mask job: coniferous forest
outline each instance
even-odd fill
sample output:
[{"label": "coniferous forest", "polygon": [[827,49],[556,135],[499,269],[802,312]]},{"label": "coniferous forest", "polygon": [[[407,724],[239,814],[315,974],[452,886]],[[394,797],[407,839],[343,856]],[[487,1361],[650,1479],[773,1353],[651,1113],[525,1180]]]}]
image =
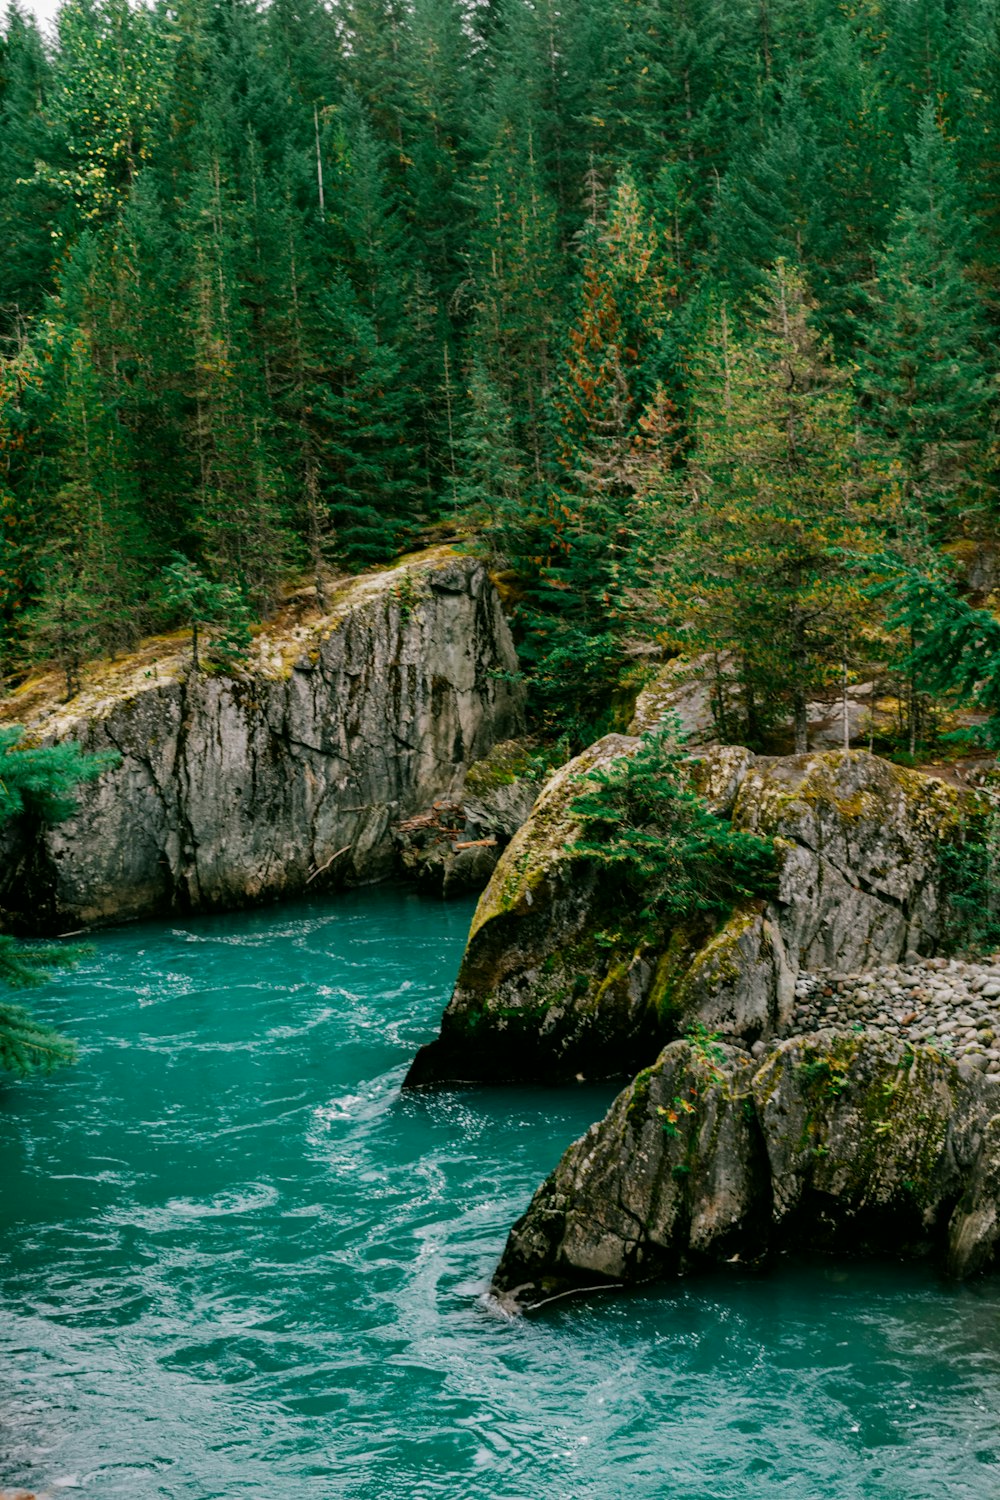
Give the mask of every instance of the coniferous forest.
[{"label": "coniferous forest", "polygon": [[783,723],[804,746],[806,701],[883,663],[896,675],[901,743],[913,749],[934,730],[933,693],[1000,702],[1000,626],[969,592],[959,562],[989,546],[1000,530],[996,420],[1000,310],[1000,4],[995,0],[413,0],[184,0],[138,8],[122,0],[67,0],[47,36],[14,1],[0,35],[0,608],[4,673],[51,662],[73,692],[83,663],[190,620],[227,621],[232,650],[294,580],[325,598],[339,576],[455,535],[487,553],[512,611],[538,720],[579,743],[608,723],[653,653],[711,653],[724,733],[760,745]]}]

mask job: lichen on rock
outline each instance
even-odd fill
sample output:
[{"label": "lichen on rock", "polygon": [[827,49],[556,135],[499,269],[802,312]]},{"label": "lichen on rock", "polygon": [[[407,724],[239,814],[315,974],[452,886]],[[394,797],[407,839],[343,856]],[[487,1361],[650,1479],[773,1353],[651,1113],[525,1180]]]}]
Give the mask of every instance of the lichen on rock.
[{"label": "lichen on rock", "polygon": [[1000,1088],[979,1078],[964,1078],[953,1062],[934,1050],[831,1031],[783,1041],[761,1064],[702,1033],[674,1043],[617,1098],[605,1118],[570,1148],[513,1229],[493,1281],[493,1291],[509,1308],[532,1308],[569,1291],[610,1284],[627,1285],[737,1260],[747,1264],[784,1250],[936,1256],[952,1275],[963,1277],[993,1264],[1000,1231]]}]

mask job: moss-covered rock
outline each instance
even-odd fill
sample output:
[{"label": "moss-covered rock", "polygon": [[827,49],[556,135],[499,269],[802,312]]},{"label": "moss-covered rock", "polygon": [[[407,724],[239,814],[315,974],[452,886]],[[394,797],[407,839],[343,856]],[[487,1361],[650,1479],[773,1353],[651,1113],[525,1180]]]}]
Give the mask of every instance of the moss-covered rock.
[{"label": "moss-covered rock", "polygon": [[571,808],[582,774],[638,748],[635,738],[609,736],[552,776],[530,817],[501,859],[475,914],[465,957],[438,1041],[420,1052],[408,1083],[627,1075],[697,1020],[748,1043],[777,1035],[790,1017],[799,968],[821,965],[850,970],[933,948],[941,933],[937,881],[939,843],[959,814],[961,795],[943,783],[861,752],[756,759],[740,747],[710,747],[692,763],[692,779],[715,810],[731,812],[735,824],[774,839],[781,854],[778,898],[741,909],[716,928],[708,921],[684,930],[659,931],[626,909],[604,875],[567,852],[577,834]]},{"label": "moss-covered rock", "polygon": [[629,914],[615,910],[594,867],[570,855],[569,848],[579,833],[570,807],[581,775],[637,748],[638,741],[612,734],[554,773],[541,794],[528,821],[511,841],[477,907],[453,997],[444,1015],[439,1039],[419,1052],[407,1079],[408,1087],[432,1083],[506,1079],[565,1080],[582,1073],[588,1077],[631,1071],[654,1050],[647,1000],[655,959],[646,934]]},{"label": "moss-covered rock", "polygon": [[934,1050],[829,1031],[786,1041],[757,1067],[744,1052],[718,1044],[710,1037],[674,1043],[618,1097],[607,1116],[569,1149],[513,1229],[492,1287],[511,1308],[530,1308],[568,1291],[615,1283],[625,1285],[736,1259],[746,1263],[786,1249],[869,1254],[936,1255],[954,1275],[966,1275],[993,1265],[1000,1228],[1000,1089],[979,1078],[963,1078],[955,1064]]}]

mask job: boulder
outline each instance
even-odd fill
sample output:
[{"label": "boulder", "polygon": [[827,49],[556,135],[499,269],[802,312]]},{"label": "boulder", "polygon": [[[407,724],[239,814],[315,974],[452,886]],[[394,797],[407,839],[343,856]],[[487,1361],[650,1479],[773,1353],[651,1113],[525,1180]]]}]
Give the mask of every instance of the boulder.
[{"label": "boulder", "polygon": [[640,740],[612,734],[556,773],[503,856],[477,908],[458,980],[437,1041],[420,1051],[407,1080],[410,1086],[457,1081],[542,1080],[627,1076],[697,1021],[749,1044],[780,1034],[792,1014],[796,976],[801,968],[853,969],[933,950],[941,934],[937,884],[937,854],[941,838],[958,814],[962,795],[944,783],[862,752],[831,752],[784,758],[756,758],[740,747],[711,747],[692,763],[692,778],[712,807],[745,829],[773,838],[780,855],[777,899],[747,904],[716,928],[699,922],[664,933],[626,909],[603,875],[567,851],[577,834],[570,807],[586,772],[634,751]]},{"label": "boulder", "polygon": [[568,1292],[641,1282],[729,1262],[756,1262],[775,1252],[788,1250],[936,1257],[952,1275],[965,1276],[993,1265],[1000,1231],[1000,1089],[978,1077],[963,1077],[955,1063],[935,1050],[833,1031],[783,1041],[759,1066],[744,1053],[705,1034],[674,1043],[618,1097],[605,1118],[569,1149],[511,1232],[491,1289],[509,1310],[531,1309]]}]

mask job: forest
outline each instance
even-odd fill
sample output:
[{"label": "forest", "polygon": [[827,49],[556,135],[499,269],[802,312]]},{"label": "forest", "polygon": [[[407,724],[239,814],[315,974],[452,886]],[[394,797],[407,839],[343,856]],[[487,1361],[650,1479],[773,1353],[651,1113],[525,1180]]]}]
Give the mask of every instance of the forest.
[{"label": "forest", "polygon": [[806,701],[883,665],[897,686],[899,747],[912,753],[939,728],[935,693],[979,703],[989,739],[1000,698],[1000,625],[968,588],[962,561],[989,551],[1000,525],[996,428],[1000,302],[1000,4],[997,0],[516,0],[155,0],[66,0],[49,35],[13,0],[0,37],[0,644],[9,682],[39,663],[59,667],[71,695],[86,662],[178,625],[214,624],[215,652],[230,661],[294,583],[324,604],[340,576],[453,537],[486,553],[512,613],[538,724],[577,746],[608,725],[657,655],[708,653],[724,735],[764,747],[783,724],[804,749]]}]

